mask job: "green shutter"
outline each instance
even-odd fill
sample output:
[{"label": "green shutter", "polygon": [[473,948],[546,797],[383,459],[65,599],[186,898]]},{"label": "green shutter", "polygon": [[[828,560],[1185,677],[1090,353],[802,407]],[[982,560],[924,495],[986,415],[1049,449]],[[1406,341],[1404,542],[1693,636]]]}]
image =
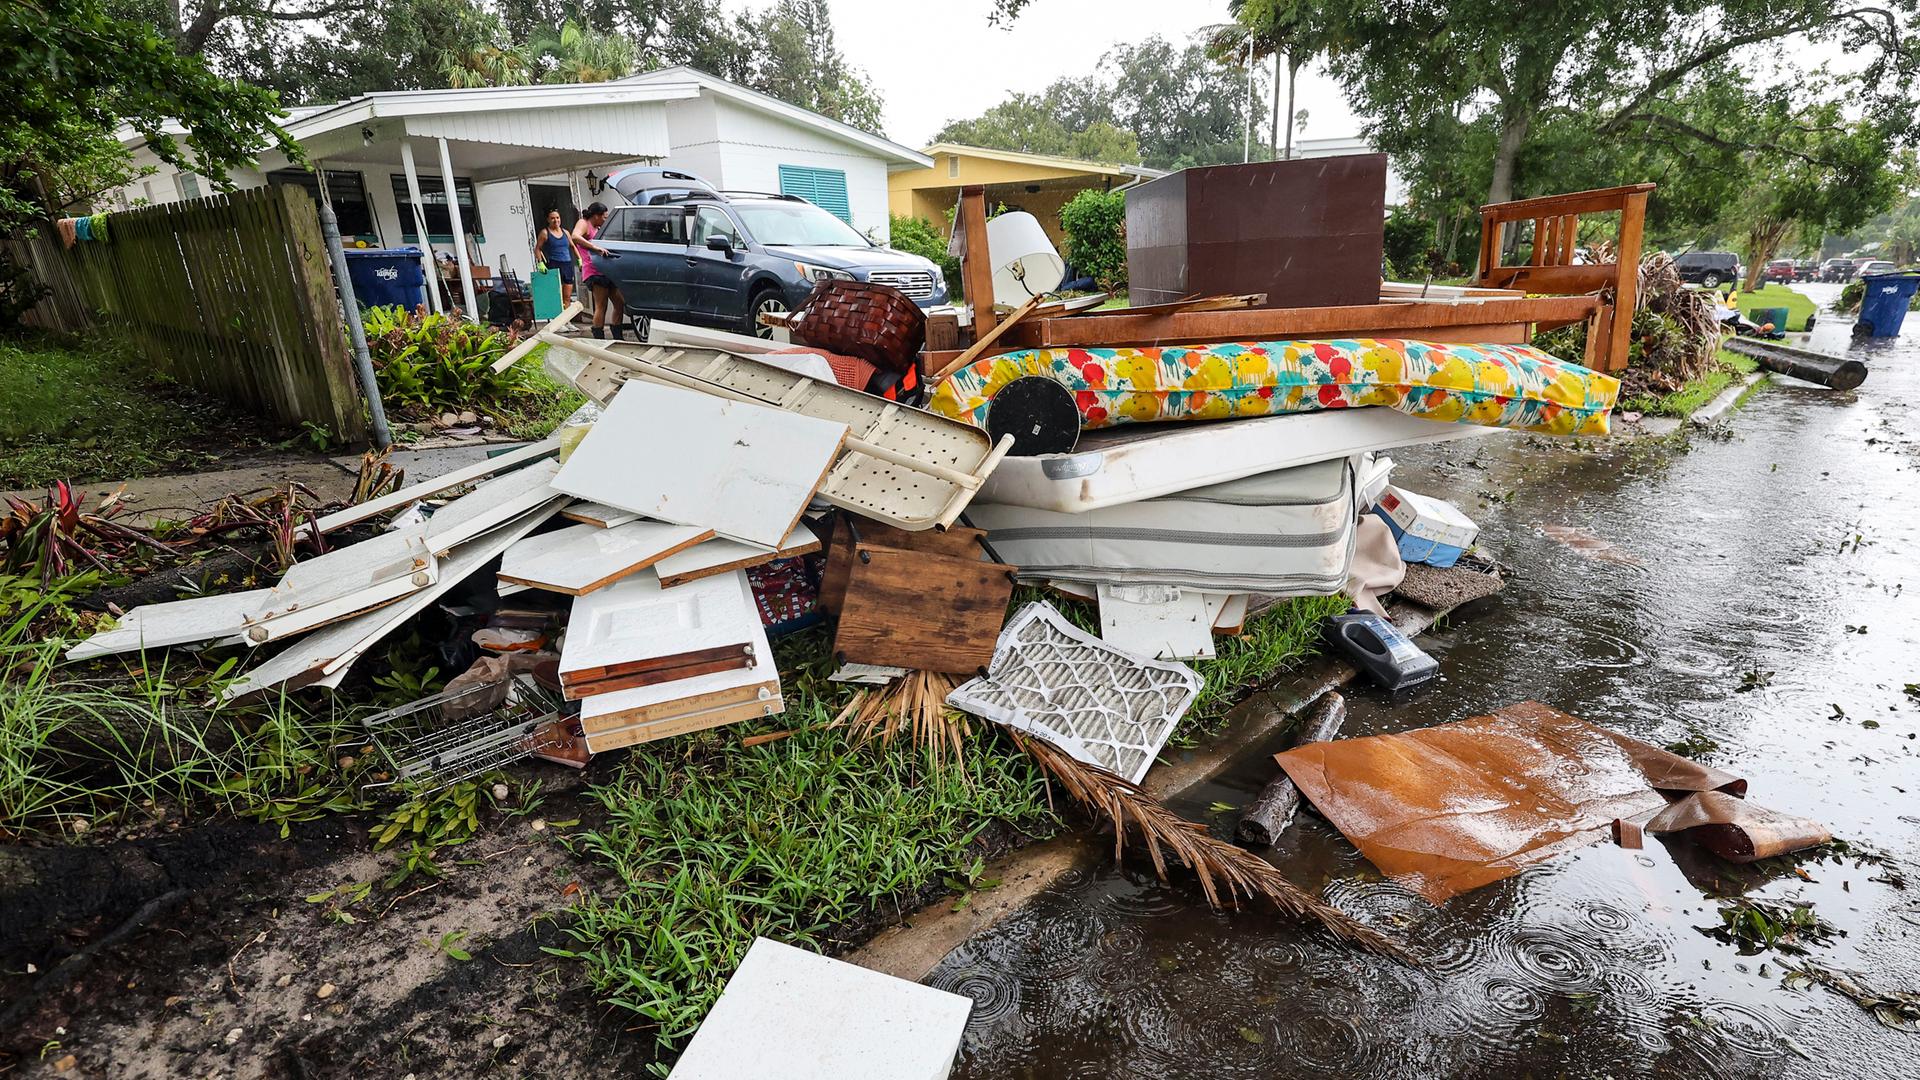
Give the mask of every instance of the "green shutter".
[{"label": "green shutter", "polygon": [[851,224],[851,218],[845,171],[840,170],[820,169],[800,166],[779,165],[780,194],[797,196],[806,199]]}]

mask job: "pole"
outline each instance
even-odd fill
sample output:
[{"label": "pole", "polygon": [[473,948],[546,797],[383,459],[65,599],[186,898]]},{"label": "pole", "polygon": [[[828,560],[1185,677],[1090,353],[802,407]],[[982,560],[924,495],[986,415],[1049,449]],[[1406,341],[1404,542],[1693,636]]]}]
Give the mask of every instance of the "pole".
[{"label": "pole", "polygon": [[375,449],[384,450],[391,446],[392,440],[375,373],[371,363],[357,299],[354,293],[336,217],[323,180],[320,186],[323,196],[319,211],[320,222],[347,326],[361,388],[369,408],[371,428]]},{"label": "pole", "polygon": [[407,184],[416,235],[421,246],[431,312],[438,314],[443,312],[440,296],[440,275],[436,264],[423,210],[423,200],[413,153],[409,142],[403,138],[400,145],[404,172]]},{"label": "pole", "polygon": [[452,236],[461,283],[466,315],[469,321],[479,322],[479,318],[465,236],[464,226],[457,195],[457,188],[451,162],[447,140],[443,137],[437,139],[446,202],[449,212]]},{"label": "pole", "polygon": [[1274,52],[1274,83],[1272,89],[1272,111],[1270,131],[1270,150],[1277,154],[1280,148],[1279,125],[1281,82],[1281,51],[1277,48]]},{"label": "pole", "polygon": [[1245,119],[1243,149],[1243,163],[1250,163],[1251,136],[1255,98],[1254,68],[1253,63],[1254,39],[1250,29],[1247,34],[1247,97],[1245,111]]}]

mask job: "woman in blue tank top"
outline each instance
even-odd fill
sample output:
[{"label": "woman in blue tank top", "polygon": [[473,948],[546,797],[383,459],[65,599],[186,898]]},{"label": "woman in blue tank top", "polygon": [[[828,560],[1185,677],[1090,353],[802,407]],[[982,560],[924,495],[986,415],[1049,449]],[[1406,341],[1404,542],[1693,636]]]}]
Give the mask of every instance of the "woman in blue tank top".
[{"label": "woman in blue tank top", "polygon": [[571,303],[575,280],[575,260],[570,233],[562,227],[560,211],[550,210],[540,234],[537,250],[539,268],[552,270],[558,274],[560,279],[561,301],[563,307]]}]

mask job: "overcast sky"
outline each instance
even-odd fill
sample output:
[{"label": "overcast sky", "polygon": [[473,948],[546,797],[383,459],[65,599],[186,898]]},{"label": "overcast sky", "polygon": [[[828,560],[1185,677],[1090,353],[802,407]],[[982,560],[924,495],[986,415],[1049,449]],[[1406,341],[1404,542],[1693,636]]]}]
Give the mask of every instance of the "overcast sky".
[{"label": "overcast sky", "polygon": [[[993,0],[952,0],[936,5],[884,0],[830,0],[837,40],[847,58],[871,77],[883,97],[887,136],[901,143],[922,147],[949,120],[974,117],[1015,91],[1037,92],[1062,75],[1082,76],[1092,72],[1100,57],[1116,44],[1137,42],[1157,33],[1177,42],[1201,27],[1229,21],[1226,0],[1107,0],[1097,4],[1082,0],[1034,0],[1009,30],[997,29],[987,23]],[[1357,134],[1358,126],[1336,85],[1322,75],[1303,71],[1297,87],[1297,107],[1310,110],[1308,125],[1297,137],[1331,137]]]}]

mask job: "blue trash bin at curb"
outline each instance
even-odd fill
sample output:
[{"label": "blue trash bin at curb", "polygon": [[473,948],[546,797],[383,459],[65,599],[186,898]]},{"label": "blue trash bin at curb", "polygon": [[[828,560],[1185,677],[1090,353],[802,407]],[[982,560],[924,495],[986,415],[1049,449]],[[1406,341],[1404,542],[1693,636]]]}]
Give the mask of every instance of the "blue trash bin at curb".
[{"label": "blue trash bin at curb", "polygon": [[398,305],[409,310],[425,302],[425,278],[420,249],[413,247],[391,249],[349,249],[345,251],[349,275],[358,305],[363,309]]},{"label": "blue trash bin at curb", "polygon": [[1863,277],[1864,290],[1859,318],[1854,327],[1854,336],[1889,337],[1898,336],[1910,304],[1920,286],[1920,272],[1900,272]]}]

